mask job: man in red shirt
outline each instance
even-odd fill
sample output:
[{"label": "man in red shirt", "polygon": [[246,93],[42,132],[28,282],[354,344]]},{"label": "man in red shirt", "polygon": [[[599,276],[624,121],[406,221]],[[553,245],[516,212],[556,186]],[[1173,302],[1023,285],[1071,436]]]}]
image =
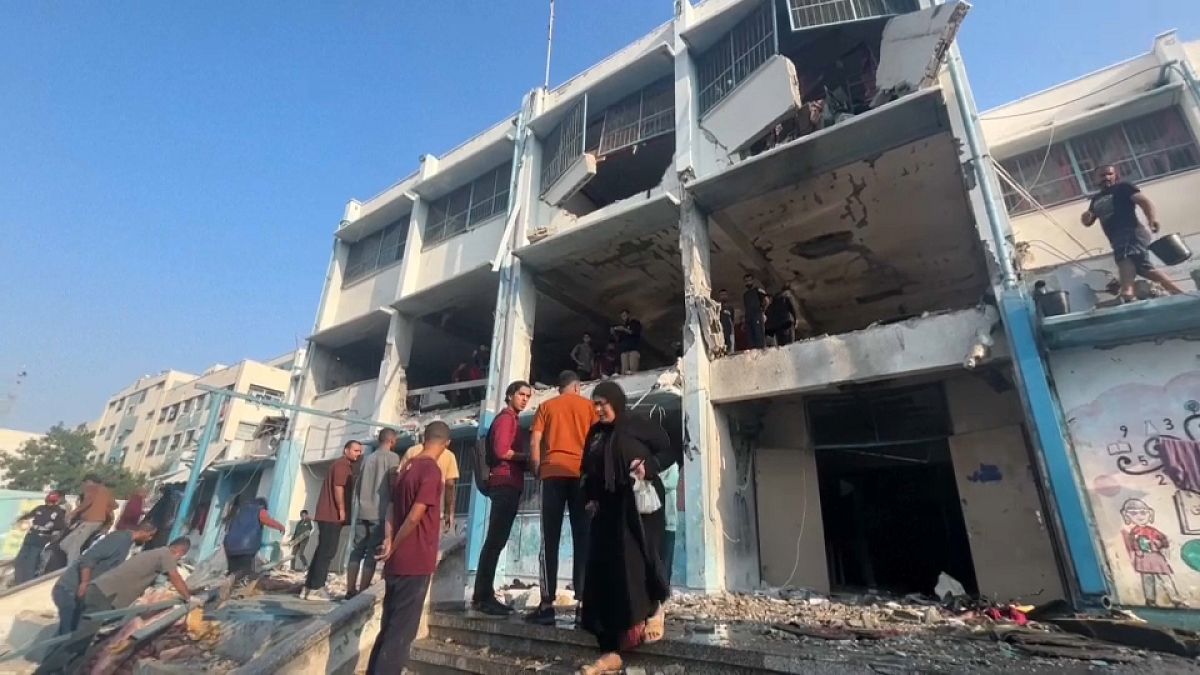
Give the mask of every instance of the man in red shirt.
[{"label": "man in red shirt", "polygon": [[447,449],[451,441],[449,425],[436,420],[425,427],[422,450],[398,475],[392,487],[390,510],[386,514],[383,543],[376,558],[384,562],[385,593],[381,628],[371,652],[367,670],[368,675],[401,673],[407,663],[411,646],[419,629],[422,610],[431,579],[436,569],[441,527],[440,508],[444,486],[438,459]]},{"label": "man in red shirt", "polygon": [[352,440],[345,444],[342,456],[331,465],[321,487],[316,508],[315,519],[318,530],[318,543],[309,567],[304,588],[301,592],[301,597],[314,600],[331,600],[324,589],[331,563],[337,552],[342,527],[349,522],[350,498],[353,492],[354,465],[361,457],[363,448],[360,442]]},{"label": "man in red shirt", "polygon": [[494,577],[500,555],[508,539],[518,510],[529,453],[528,435],[520,426],[519,414],[526,408],[532,395],[532,387],[525,381],[515,381],[506,388],[506,406],[495,418],[488,433],[488,457],[490,469],[488,481],[488,496],[491,500],[491,510],[487,532],[478,563],[472,603],[473,608],[488,615],[499,616],[510,614],[512,609],[495,598]]}]

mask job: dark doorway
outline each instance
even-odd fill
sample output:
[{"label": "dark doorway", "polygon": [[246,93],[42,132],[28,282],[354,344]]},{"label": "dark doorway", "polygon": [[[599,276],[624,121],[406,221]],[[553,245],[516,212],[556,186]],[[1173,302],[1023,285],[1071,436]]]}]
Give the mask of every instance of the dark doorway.
[{"label": "dark doorway", "polygon": [[807,404],[809,424],[816,452],[828,567],[834,588],[869,588],[904,593],[932,593],[940,572],[947,572],[971,592],[976,590],[974,567],[946,439],[950,434],[950,424],[941,385],[858,392],[810,399]]}]

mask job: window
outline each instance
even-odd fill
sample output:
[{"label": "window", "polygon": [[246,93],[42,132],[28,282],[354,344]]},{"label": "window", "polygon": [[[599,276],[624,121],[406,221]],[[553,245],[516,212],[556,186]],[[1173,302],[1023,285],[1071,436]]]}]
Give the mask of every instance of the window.
[{"label": "window", "polygon": [[190,429],[186,431],[183,443],[184,447],[187,447],[191,445],[195,439],[196,432],[195,429]]},{"label": "window", "polygon": [[146,416],[146,420],[153,420],[155,411],[152,409],[147,411]]},{"label": "window", "polygon": [[180,408],[179,404],[171,405],[168,410],[167,421],[174,421],[177,417]]},{"label": "window", "polygon": [[169,411],[169,407],[163,407],[160,412],[158,422],[165,422]]},{"label": "window", "polygon": [[110,425],[107,429],[105,436],[105,440],[111,440],[115,429],[115,425]]},{"label": "window", "polygon": [[[1046,148],[1014,157],[1000,162],[1006,171],[1044,207],[1070,201],[1088,194],[1093,189],[1095,169],[1110,164],[1115,165],[1124,179],[1137,182],[1186,170],[1200,166],[1200,151],[1176,108],[1168,108],[1062,141]],[[1034,205],[1002,180],[1006,206],[1010,214],[1017,215],[1034,210]]]},{"label": "window", "polygon": [[266,401],[282,401],[284,396],[283,392],[258,385],[250,385],[248,393],[255,398]]},{"label": "window", "polygon": [[543,195],[585,151],[585,140],[587,109],[587,96],[585,95],[566,112],[563,120],[552,130],[543,143],[542,148],[543,163],[541,173],[541,187]]},{"label": "window", "polygon": [[123,409],[125,400],[126,399],[122,398],[117,401],[116,408],[118,411]]},{"label": "window", "polygon": [[159,445],[159,450],[161,454],[167,452],[170,437],[168,435],[161,438]]},{"label": "window", "polygon": [[509,187],[512,171],[511,162],[506,162],[430,204],[424,232],[424,247],[426,248],[468,231],[491,218],[507,211],[509,199]]},{"label": "window", "polygon": [[254,439],[258,424],[249,422],[239,422],[235,432],[235,440],[249,441]]},{"label": "window", "polygon": [[204,409],[204,406],[207,400],[207,394],[202,394],[196,398],[197,402],[196,405],[196,409],[200,410]]},{"label": "window", "polygon": [[674,85],[672,77],[665,77],[610,106],[588,126],[586,144],[589,152],[602,156],[674,131]]},{"label": "window", "polygon": [[159,443],[158,439],[152,439],[150,443],[148,451],[148,456],[153,456],[156,452]]},{"label": "window", "polygon": [[190,413],[193,407],[194,403],[194,399],[187,399],[183,404],[182,413],[186,414]]},{"label": "window", "polygon": [[365,237],[361,240],[350,244],[344,276],[344,283],[351,283],[403,259],[408,230],[408,215],[379,231]]},{"label": "window", "polygon": [[148,389],[144,389],[139,392],[137,403],[140,404],[145,402],[148,393]]},{"label": "window", "polygon": [[716,105],[777,51],[776,36],[772,3],[762,2],[758,8],[741,21],[714,45],[696,58],[699,89],[699,110],[702,115]]},{"label": "window", "polygon": [[170,449],[175,450],[179,448],[181,441],[182,437],[182,433],[177,433],[171,438],[171,442]]},{"label": "window", "polygon": [[144,446],[144,442],[138,442],[135,447],[135,453],[140,455],[142,451]]},{"label": "window", "polygon": [[895,14],[917,11],[919,8],[916,0],[788,0],[788,8],[792,31],[824,25],[854,21]]}]

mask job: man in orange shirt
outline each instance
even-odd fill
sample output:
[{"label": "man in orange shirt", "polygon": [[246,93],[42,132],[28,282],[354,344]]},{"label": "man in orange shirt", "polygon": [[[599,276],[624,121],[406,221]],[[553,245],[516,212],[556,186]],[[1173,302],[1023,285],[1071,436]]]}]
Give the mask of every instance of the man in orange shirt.
[{"label": "man in orange shirt", "polygon": [[556,595],[559,546],[564,510],[569,512],[573,546],[573,586],[576,597],[582,597],[583,578],[586,565],[588,534],[588,517],[580,479],[584,443],[589,430],[598,420],[594,404],[580,394],[580,377],[575,371],[567,370],[559,375],[559,396],[539,406],[531,431],[531,467],[541,480],[541,501],[542,549],[540,554],[541,604],[525,618],[532,623],[552,626],[555,621],[554,602]]}]

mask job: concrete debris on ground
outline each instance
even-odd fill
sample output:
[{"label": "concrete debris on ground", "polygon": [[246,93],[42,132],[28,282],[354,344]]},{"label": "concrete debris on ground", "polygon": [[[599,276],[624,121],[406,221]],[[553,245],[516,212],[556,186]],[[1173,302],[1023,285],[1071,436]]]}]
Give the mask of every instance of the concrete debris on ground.
[{"label": "concrete debris on ground", "polygon": [[[532,611],[540,605],[541,599],[540,587],[536,584],[527,584],[515,579],[511,584],[503,586],[497,591],[501,601],[517,611]],[[556,592],[555,607],[562,608],[574,606],[575,600],[573,590],[560,588]]]},{"label": "concrete debris on ground", "polygon": [[748,594],[722,593],[711,595],[675,592],[668,607],[669,633],[679,633],[682,639],[717,644],[774,644],[797,641],[812,649],[833,650],[848,657],[901,657],[915,665],[926,663],[931,669],[951,664],[969,667],[995,666],[1001,661],[1016,669],[1027,666],[1034,671],[1067,658],[1090,663],[1119,664],[1133,672],[1145,668],[1175,672],[1200,672],[1191,658],[1180,658],[1153,649],[1152,643],[1120,645],[1066,632],[1050,622],[1032,621],[1025,615],[1035,608],[981,605],[969,610],[956,609],[964,603],[957,597],[949,609],[936,600],[916,595],[893,597],[874,593],[829,596],[805,589],[770,589]]},{"label": "concrete debris on ground", "polygon": [[[234,587],[214,569],[199,569],[191,578],[212,585],[210,602],[203,608],[180,612],[181,608],[165,609],[148,617],[132,619],[102,641],[86,672],[92,675],[157,675],[202,671],[213,673],[230,672],[271,646],[299,623],[332,610],[334,604],[304,601],[295,596],[303,584],[304,574],[277,568],[246,584]],[[160,587],[148,590],[135,604],[146,605],[177,598],[173,590]],[[328,589],[334,598],[344,595],[344,582],[331,576]],[[171,623],[158,626],[165,619]]]}]

